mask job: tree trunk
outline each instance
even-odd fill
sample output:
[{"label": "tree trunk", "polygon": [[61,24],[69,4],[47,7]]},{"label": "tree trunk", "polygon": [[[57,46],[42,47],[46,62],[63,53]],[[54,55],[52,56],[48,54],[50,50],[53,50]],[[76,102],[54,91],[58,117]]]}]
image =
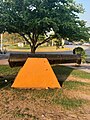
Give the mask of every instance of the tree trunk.
[{"label": "tree trunk", "polygon": [[31,53],[35,53],[36,47],[35,46],[31,46]]},{"label": "tree trunk", "polygon": [[64,47],[64,45],[65,41],[62,37],[61,40],[61,45],[63,49]]}]

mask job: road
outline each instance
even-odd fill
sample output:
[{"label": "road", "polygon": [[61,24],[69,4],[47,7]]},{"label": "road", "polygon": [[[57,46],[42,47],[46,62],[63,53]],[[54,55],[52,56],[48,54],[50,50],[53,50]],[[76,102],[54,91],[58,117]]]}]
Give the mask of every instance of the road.
[{"label": "road", "polygon": [[[66,45],[65,47],[73,49],[77,47],[82,47],[85,51],[87,56],[90,56],[90,46],[78,45]],[[68,51],[67,50],[67,52],[68,52]],[[72,52],[71,51],[71,53],[72,53]]]},{"label": "road", "polygon": [[[59,52],[42,52],[46,54],[50,53],[53,54],[56,53],[56,54],[60,54],[61,53],[61,54],[73,54],[73,49],[77,47],[82,47],[85,50],[87,56],[90,57],[90,46],[81,46],[81,45],[65,45],[66,48],[70,48],[71,50],[70,51],[59,51]],[[9,51],[7,54],[0,54],[0,59],[3,59],[3,58],[5,59],[8,58],[8,57],[10,53],[23,53],[23,52],[16,52],[16,51],[12,51],[12,52]],[[41,53],[41,52],[38,52],[38,53]],[[27,54],[28,52],[26,52]],[[24,53],[25,53],[25,52]]]},{"label": "road", "polygon": [[[64,46],[67,48],[67,47],[73,49],[69,51],[65,51],[61,52],[62,51],[58,52],[42,52],[46,54],[50,53],[55,54],[53,53],[60,54],[73,54],[72,50],[76,47],[83,47],[85,49],[86,53],[89,58],[89,62],[90,60],[90,46],[83,46],[69,45]],[[6,65],[8,64],[8,60],[10,53],[22,53],[23,55],[23,52],[17,52],[13,51],[15,52],[9,52],[6,54],[0,54],[0,65],[3,65],[1,64]],[[84,70],[85,71],[89,73],[90,73],[90,63],[89,65],[90,61],[89,63],[83,64],[79,67],[75,68],[77,67],[74,68],[77,69]],[[71,67],[76,65],[69,64],[65,64],[65,65]],[[24,51],[24,53],[25,53],[25,52]],[[27,53],[27,52],[26,51],[26,53]]]}]

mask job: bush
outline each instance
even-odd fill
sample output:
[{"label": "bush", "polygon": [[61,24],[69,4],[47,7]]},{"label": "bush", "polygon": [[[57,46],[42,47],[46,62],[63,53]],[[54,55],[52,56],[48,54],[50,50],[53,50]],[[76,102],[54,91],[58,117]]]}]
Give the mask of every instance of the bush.
[{"label": "bush", "polygon": [[86,55],[85,50],[81,47],[77,47],[73,49],[73,54],[80,54],[81,56],[81,60],[83,63],[86,62]]}]

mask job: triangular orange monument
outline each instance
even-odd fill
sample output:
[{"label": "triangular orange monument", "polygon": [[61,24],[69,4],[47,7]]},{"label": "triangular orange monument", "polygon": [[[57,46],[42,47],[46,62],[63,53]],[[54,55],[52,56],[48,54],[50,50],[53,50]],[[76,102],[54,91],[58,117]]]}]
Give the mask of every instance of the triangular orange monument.
[{"label": "triangular orange monument", "polygon": [[39,88],[43,89],[52,88],[60,88],[60,85],[50,65],[47,59],[48,58],[28,58],[25,63],[23,67],[20,70],[14,81],[14,82],[11,87],[16,88],[35,88],[35,89]]}]

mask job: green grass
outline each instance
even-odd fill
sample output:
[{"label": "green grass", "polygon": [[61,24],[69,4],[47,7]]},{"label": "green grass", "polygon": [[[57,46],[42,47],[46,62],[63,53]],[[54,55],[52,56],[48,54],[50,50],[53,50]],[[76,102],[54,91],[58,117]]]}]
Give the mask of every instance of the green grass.
[{"label": "green grass", "polygon": [[22,49],[20,50],[26,49],[30,49],[30,46],[28,45],[23,46],[25,47],[18,47],[17,43],[16,45],[11,45],[7,48],[10,49]]},{"label": "green grass", "polygon": [[33,114],[29,114],[17,112],[13,115],[17,118],[23,118],[21,119],[28,117],[30,119],[34,120],[38,120],[38,118],[37,117],[32,115]]},{"label": "green grass", "polygon": [[[45,102],[49,102],[49,104],[56,104],[60,105],[65,108],[68,109],[74,109],[79,107],[83,105],[84,103],[85,105],[87,101],[83,100],[84,99],[69,98],[69,96],[64,95],[63,90],[75,90],[75,91],[81,87],[85,86],[88,87],[90,86],[90,84],[89,83],[85,83],[76,81],[65,81],[63,85],[62,89],[56,89],[40,90],[18,89],[10,88],[11,84],[5,84],[8,85],[6,89],[11,89],[13,96],[14,94],[16,95],[18,100],[20,101],[21,100],[28,100],[28,99],[25,95],[28,93],[30,97],[30,100],[34,100],[36,101],[38,100],[42,102],[44,101]],[[90,75],[87,73],[82,71],[76,70],[72,69],[74,68],[69,68],[64,66],[56,65],[57,66],[52,66],[53,69],[56,75],[60,79],[64,77],[65,80],[69,75],[75,76],[81,78],[86,78],[90,79]],[[10,66],[5,66],[1,65],[0,68],[0,76],[3,76],[0,79],[0,88],[4,87],[5,83],[4,84],[3,86],[2,84],[2,80],[3,82],[6,78],[8,81],[12,81],[17,74],[20,69],[20,67],[12,68],[8,67]],[[18,116],[23,116],[22,114],[18,113]],[[25,114],[24,116],[26,116]],[[33,117],[32,115],[31,117]],[[12,77],[9,77],[10,76]]]},{"label": "green grass", "polygon": [[69,109],[74,109],[80,107],[88,101],[83,100],[83,99],[69,98],[64,96],[64,97],[60,99],[58,98],[54,98],[53,101],[55,104],[58,104],[63,106],[64,108]]},{"label": "green grass", "polygon": [[90,84],[88,83],[76,81],[65,81],[63,85],[65,89],[70,90],[76,90],[81,89],[79,88],[85,86],[88,87],[90,86]]},{"label": "green grass", "polygon": [[56,75],[64,76],[68,77],[69,75],[73,75],[73,76],[85,79],[90,79],[90,73],[88,73],[83,71],[77,70],[73,68],[68,67],[61,65],[63,66],[59,65],[54,65],[56,66],[52,66],[53,69]]},{"label": "green grass", "polygon": [[[38,101],[45,104],[46,103],[54,105],[59,105],[66,109],[75,109],[82,106],[83,105],[88,103],[88,101],[83,99],[77,98],[68,98],[70,97],[65,95],[67,94],[64,94],[62,89],[52,89],[44,90],[46,89],[40,90],[31,90],[25,89],[27,90],[21,89],[12,89],[12,94],[16,95],[18,100],[19,101],[23,100],[28,101],[28,100],[37,102]],[[30,98],[29,99],[24,95],[29,94]]]},{"label": "green grass", "polygon": [[10,66],[6,65],[0,65],[0,76],[5,76],[12,75],[16,75],[20,68],[20,67],[11,68]]},{"label": "green grass", "polygon": [[40,90],[32,89],[34,90],[30,89],[32,90],[26,89],[27,90],[21,89],[16,89],[12,88],[13,94],[17,94],[18,97],[20,93],[21,95],[19,98],[21,100],[23,100],[27,98],[22,95],[24,94],[30,93],[28,94],[32,97],[30,98],[35,100],[36,99],[42,99],[48,101],[49,100],[50,102],[52,98],[53,100],[53,97],[56,97],[58,95],[60,98],[62,94],[62,90],[60,89],[46,89],[48,90],[44,89]]},{"label": "green grass", "polygon": [[83,105],[87,103],[88,103],[88,101],[83,99],[77,98],[69,98],[69,96],[67,96],[64,94],[62,89],[55,89],[41,90],[26,90],[20,89],[22,90],[18,89],[12,89],[13,91],[12,95],[13,94],[17,95],[17,99],[20,101],[23,100],[27,100],[29,99],[24,96],[28,93],[30,97],[29,101],[30,99],[31,101],[34,100],[35,102],[38,101],[43,103],[44,101],[44,105],[46,103],[57,105],[61,105],[63,108],[68,109],[75,109],[82,106]]},{"label": "green grass", "polygon": [[90,79],[90,73],[84,72],[85,71],[76,70],[74,69],[71,74],[76,77],[82,78],[85,79]]},{"label": "green grass", "polygon": [[[0,65],[0,88],[1,88],[11,83],[12,83],[12,82],[20,69],[20,67],[18,67],[12,68],[7,65]],[[7,80],[7,82],[4,81]]]},{"label": "green grass", "polygon": [[[70,75],[77,77],[77,78],[90,79],[90,74],[79,70],[75,70],[75,69],[64,66],[59,65],[55,65],[51,67],[53,68],[53,69],[58,79],[58,80],[65,81],[68,77]],[[12,68],[7,65],[0,65],[0,77],[1,75],[0,80],[6,79],[4,78],[7,76],[9,80],[9,76],[13,76],[17,75],[17,74],[21,67],[16,67]],[[79,83],[75,82],[73,82],[74,85],[75,83],[74,87],[77,83],[77,85],[81,83],[77,82]],[[68,85],[70,83],[70,85],[72,85],[72,81],[71,83],[69,81]]]}]

